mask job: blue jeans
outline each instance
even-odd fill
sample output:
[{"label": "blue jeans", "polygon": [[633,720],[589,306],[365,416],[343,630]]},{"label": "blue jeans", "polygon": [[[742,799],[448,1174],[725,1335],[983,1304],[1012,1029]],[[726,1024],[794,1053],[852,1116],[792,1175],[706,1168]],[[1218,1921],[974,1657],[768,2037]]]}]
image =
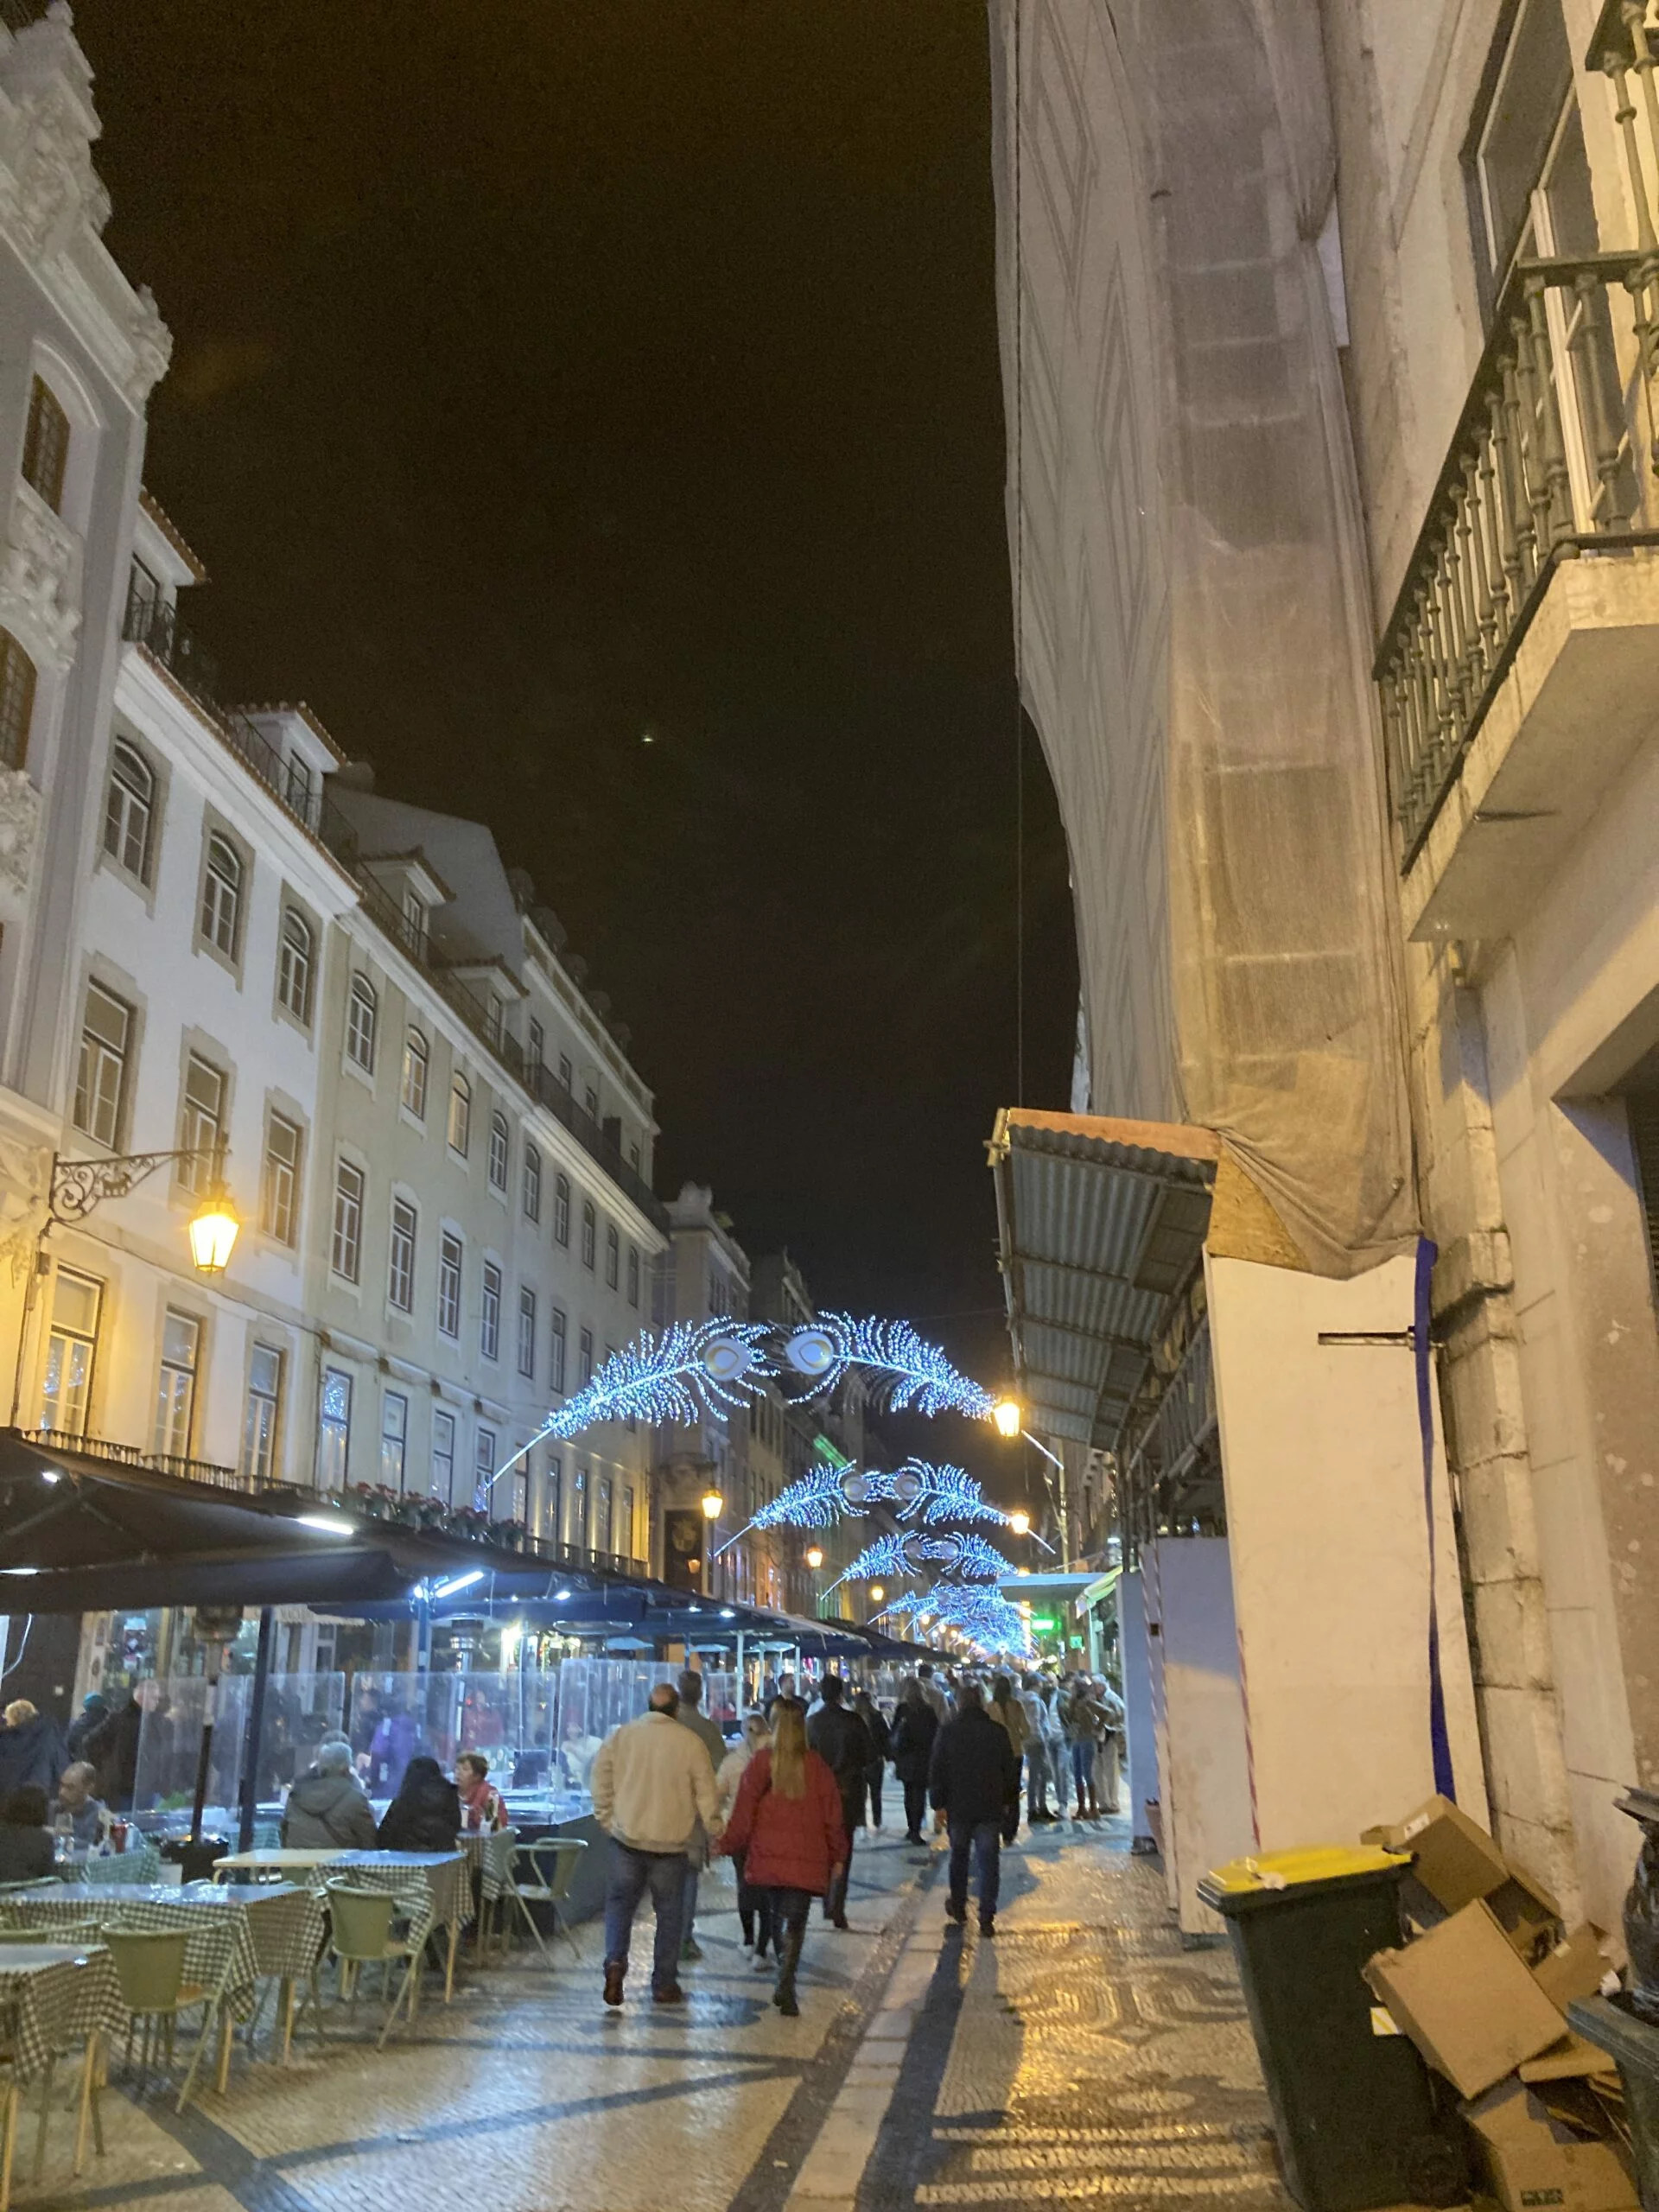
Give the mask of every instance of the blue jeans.
[{"label": "blue jeans", "polygon": [[1070,1747],[1073,1777],[1079,1810],[1094,1800],[1094,1764],[1096,1746],[1092,1739],[1072,1740]]},{"label": "blue jeans", "polygon": [[979,1917],[982,1924],[991,1920],[995,1913],[1000,1888],[1001,1822],[995,1820],[970,1823],[950,1821],[947,1823],[950,1848],[949,1896],[953,1911],[966,1912],[970,1853],[974,1862]]},{"label": "blue jeans", "polygon": [[652,1975],[653,1992],[664,1992],[676,1986],[682,1940],[687,1868],[686,1853],[639,1852],[613,1838],[605,1910],[605,1964],[626,1968],[628,1961],[631,1932],[637,1910],[648,1888],[651,1893],[656,1921]]}]

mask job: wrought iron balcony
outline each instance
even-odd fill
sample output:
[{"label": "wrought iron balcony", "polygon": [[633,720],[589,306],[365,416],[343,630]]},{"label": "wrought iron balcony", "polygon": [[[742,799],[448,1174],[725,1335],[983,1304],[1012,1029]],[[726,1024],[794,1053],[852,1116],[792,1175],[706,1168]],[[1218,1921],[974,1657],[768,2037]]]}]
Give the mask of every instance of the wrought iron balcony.
[{"label": "wrought iron balcony", "polygon": [[1406,868],[1416,859],[1559,563],[1583,554],[1659,544],[1654,391],[1659,328],[1659,251],[1649,242],[1641,251],[1518,263],[1505,289],[1375,664],[1384,715],[1393,802],[1402,832]]}]

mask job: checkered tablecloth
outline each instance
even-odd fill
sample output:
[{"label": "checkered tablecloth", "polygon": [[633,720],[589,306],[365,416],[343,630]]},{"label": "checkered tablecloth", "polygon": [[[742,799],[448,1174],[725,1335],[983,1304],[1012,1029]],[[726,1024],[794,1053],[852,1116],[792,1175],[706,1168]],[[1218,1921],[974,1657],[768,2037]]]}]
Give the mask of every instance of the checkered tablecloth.
[{"label": "checkered tablecloth", "polygon": [[245,1917],[258,1974],[303,1980],[315,1969],[324,1942],[325,1924],[321,1904],[310,1889],[297,1884],[228,1885],[203,1882],[184,1885],[175,1893],[181,1901],[200,1909],[238,1914]]},{"label": "checkered tablecloth", "polygon": [[58,2054],[80,2044],[94,2031],[113,2034],[124,2031],[127,2017],[111,1955],[104,1947],[53,1946],[44,1941],[41,1946],[9,1946],[0,1952],[0,2043],[7,2046],[16,2071],[26,2079],[41,2073]]},{"label": "checkered tablecloth", "polygon": [[410,1923],[410,1943],[416,1956],[434,1927],[465,1927],[473,1918],[469,1859],[459,1849],[452,1854],[403,1853],[383,1851],[347,1851],[316,1871],[315,1879],[320,1891],[328,1881],[342,1881],[352,1886],[386,1890],[394,1894]]},{"label": "checkered tablecloth", "polygon": [[[94,1919],[103,1925],[147,1930],[182,1930],[187,1936],[184,1978],[212,1990],[236,2019],[245,2019],[252,2011],[256,1977],[260,1971],[247,1910],[234,1904],[217,1908],[197,1894],[203,1885],[187,1890],[163,1885],[55,1885],[0,1897],[0,1911],[10,1924],[40,1928],[43,1933]],[[213,1892],[233,1900],[234,1891]]]},{"label": "checkered tablecloth", "polygon": [[159,1850],[153,1842],[139,1843],[130,1839],[125,1852],[101,1856],[90,1855],[75,1862],[75,1879],[99,1885],[155,1884],[159,1878],[162,1862]]},{"label": "checkered tablecloth", "polygon": [[512,1886],[512,1868],[518,1840],[516,1831],[512,1827],[497,1832],[463,1832],[458,1839],[470,1867],[478,1870],[480,1896],[481,1902],[491,1903],[509,1893]]}]

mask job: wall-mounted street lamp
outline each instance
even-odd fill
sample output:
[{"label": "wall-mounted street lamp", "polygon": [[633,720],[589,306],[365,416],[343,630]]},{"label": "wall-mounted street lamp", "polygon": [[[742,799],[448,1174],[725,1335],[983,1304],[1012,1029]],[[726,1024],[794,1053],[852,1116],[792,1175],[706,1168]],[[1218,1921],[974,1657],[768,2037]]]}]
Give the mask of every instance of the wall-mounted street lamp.
[{"label": "wall-mounted street lamp", "polygon": [[193,1262],[204,1276],[222,1273],[228,1263],[241,1225],[223,1185],[227,1147],[201,1147],[92,1160],[67,1160],[54,1154],[48,1190],[47,1229],[55,1224],[72,1225],[86,1219],[105,1199],[123,1198],[163,1165],[210,1158],[214,1165],[210,1189],[188,1225]]},{"label": "wall-mounted street lamp", "polygon": [[718,1489],[711,1486],[703,1495],[701,1500],[701,1508],[705,1519],[712,1523],[718,1520],[723,1510],[724,1499]]},{"label": "wall-mounted street lamp", "polygon": [[1008,1524],[1011,1533],[1016,1536],[1025,1536],[1030,1533],[1031,1521],[1029,1514],[1022,1509],[1016,1509],[1008,1515]]},{"label": "wall-mounted street lamp", "polygon": [[1020,1435],[1023,1426],[1023,1410],[1018,1401],[1008,1395],[997,1402],[993,1409],[992,1418],[998,1433],[1004,1438],[1011,1440]]},{"label": "wall-mounted street lamp", "polygon": [[823,1567],[825,1554],[821,1547],[815,1544],[807,1548],[804,1554],[804,1562],[808,1568],[815,1573]]}]

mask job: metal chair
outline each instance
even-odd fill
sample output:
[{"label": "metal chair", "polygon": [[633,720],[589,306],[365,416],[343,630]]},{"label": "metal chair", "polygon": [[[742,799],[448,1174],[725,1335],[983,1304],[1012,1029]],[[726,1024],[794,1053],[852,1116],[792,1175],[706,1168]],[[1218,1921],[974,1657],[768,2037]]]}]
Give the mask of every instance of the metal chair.
[{"label": "metal chair", "polygon": [[164,2044],[166,2065],[170,2069],[174,2060],[175,2024],[179,2012],[200,2005],[205,2009],[197,2045],[180,2093],[176,2109],[181,2113],[192,2088],[208,2037],[217,1993],[202,1984],[184,1982],[183,1971],[188,1937],[183,1929],[152,1930],[110,1927],[102,1934],[115,1966],[123,2002],[130,2015],[126,2053],[130,2066],[134,2028],[143,2022],[140,2068],[146,2075],[153,2062],[158,2030]]},{"label": "metal chair", "polygon": [[[545,1961],[548,1957],[547,1948],[529,1908],[533,1903],[545,1905],[551,1913],[556,1933],[563,1935],[580,1962],[583,1958],[580,1947],[560,1908],[567,1902],[582,1855],[588,1847],[586,1839],[556,1836],[517,1846],[509,1872],[510,1893],[524,1923],[528,1926]],[[521,1859],[530,1866],[532,1879],[520,1882],[517,1871]]]},{"label": "metal chair", "polygon": [[390,1891],[353,1887],[341,1881],[325,1884],[331,1918],[331,1947],[340,1965],[341,1993],[347,1996],[354,2020],[358,1982],[363,1964],[381,1962],[383,1999],[389,1986],[392,1965],[399,1957],[407,1961],[404,1980],[386,2015],[377,2047],[383,2048],[398,2010],[409,2000],[412,2011],[412,1993],[420,1962],[412,1942],[390,1934],[397,1900]]}]

